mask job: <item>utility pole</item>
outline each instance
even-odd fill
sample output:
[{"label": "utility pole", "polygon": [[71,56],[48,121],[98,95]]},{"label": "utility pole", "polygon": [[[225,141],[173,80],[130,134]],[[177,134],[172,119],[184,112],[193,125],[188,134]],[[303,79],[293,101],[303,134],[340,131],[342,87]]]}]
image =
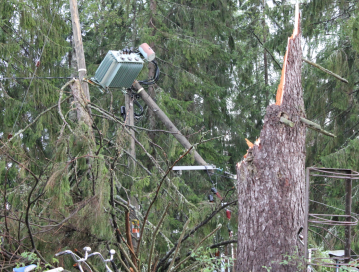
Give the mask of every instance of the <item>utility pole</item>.
[{"label": "utility pole", "polygon": [[[177,140],[184,148],[188,149],[192,146],[185,136],[180,132],[172,122],[166,115],[158,106],[150,96],[144,89],[137,81],[134,81],[133,85],[132,85],[137,92],[137,93],[146,104],[148,108],[152,110],[157,118],[165,125],[167,129],[173,133],[173,135]],[[191,154],[192,153],[196,162],[200,165],[204,166],[208,165],[204,159],[200,156],[196,150],[192,150]]]},{"label": "utility pole", "polygon": [[132,129],[134,125],[134,113],[133,98],[131,98],[131,91],[128,91],[126,95],[125,96],[126,119],[126,124],[130,126],[131,137],[130,138],[130,147],[129,152],[132,158],[128,158],[128,165],[129,169],[134,170],[136,164],[134,159],[136,159],[135,144],[135,131]]},{"label": "utility pole", "polygon": [[[77,109],[77,117],[79,121],[82,120],[91,128],[92,124],[92,121],[89,115],[86,111],[85,107],[90,100],[89,89],[87,82],[84,82],[83,79],[87,73],[84,53],[82,39],[80,24],[79,16],[78,11],[77,0],[69,0],[70,4],[70,9],[72,22],[73,34],[73,41],[75,45],[75,53],[77,62],[77,66],[79,78],[75,83],[71,85]],[[81,88],[79,87],[81,83]]]}]

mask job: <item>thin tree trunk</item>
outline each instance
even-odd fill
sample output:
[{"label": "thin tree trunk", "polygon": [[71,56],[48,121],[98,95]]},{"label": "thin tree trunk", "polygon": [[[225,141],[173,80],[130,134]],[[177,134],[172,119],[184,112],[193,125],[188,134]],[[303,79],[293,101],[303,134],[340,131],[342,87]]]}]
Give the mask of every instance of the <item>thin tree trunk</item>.
[{"label": "thin tree trunk", "polygon": [[[249,149],[245,159],[237,165],[238,183],[238,198],[239,210],[238,223],[238,243],[237,250],[236,271],[244,272],[266,271],[264,267],[271,268],[271,271],[304,271],[297,266],[301,263],[297,257],[303,251],[303,247],[297,240],[297,234],[300,228],[304,223],[304,194],[305,184],[304,180],[305,148],[305,140],[306,126],[300,121],[300,117],[305,117],[301,83],[301,65],[302,61],[301,38],[298,15],[296,21],[295,32],[288,42],[288,48],[283,67],[281,82],[278,89],[276,105],[271,105],[267,107],[263,128],[260,134],[260,143]],[[295,124],[292,128],[280,122],[280,116],[286,116]],[[292,257],[287,264],[280,263],[288,260],[288,256]]]}]

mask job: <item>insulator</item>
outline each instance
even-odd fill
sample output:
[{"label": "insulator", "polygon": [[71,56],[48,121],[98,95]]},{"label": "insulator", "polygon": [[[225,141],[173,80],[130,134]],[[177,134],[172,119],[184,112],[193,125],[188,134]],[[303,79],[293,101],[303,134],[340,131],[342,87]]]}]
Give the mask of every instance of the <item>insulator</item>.
[{"label": "insulator", "polygon": [[214,202],[214,199],[212,195],[210,195],[212,194],[208,195],[208,198],[209,202]]},{"label": "insulator", "polygon": [[231,219],[231,211],[227,209],[226,211],[226,215],[227,219]]}]

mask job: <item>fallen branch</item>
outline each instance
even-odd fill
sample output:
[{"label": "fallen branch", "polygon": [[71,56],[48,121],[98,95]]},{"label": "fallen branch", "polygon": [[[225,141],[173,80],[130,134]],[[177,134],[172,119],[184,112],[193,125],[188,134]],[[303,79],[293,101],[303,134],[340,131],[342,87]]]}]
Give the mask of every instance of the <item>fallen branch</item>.
[{"label": "fallen branch", "polygon": [[[222,227],[222,226],[220,223],[219,226],[210,233],[199,242],[195,247],[191,254],[181,261],[175,266],[173,270],[175,271],[175,270],[179,268],[181,264],[185,263],[188,259],[192,257],[192,253],[196,252],[199,247],[204,241],[210,237]],[[170,272],[170,269],[169,270]]]},{"label": "fallen branch", "polygon": [[177,255],[180,248],[181,242],[183,241],[183,237],[186,231],[188,225],[190,221],[190,219],[188,219],[185,224],[182,231],[180,238],[175,250],[174,255],[168,269],[168,271],[171,271],[173,265]]},{"label": "fallen branch", "polygon": [[131,259],[128,255],[124,249],[119,242],[118,244],[117,242],[118,247],[119,247],[121,252],[122,252],[126,259],[130,264],[130,265],[133,269],[136,272],[138,272],[138,270],[136,266],[134,264]]},{"label": "fallen branch", "polygon": [[229,244],[236,243],[239,241],[235,240],[227,240],[229,241],[225,241],[220,243],[214,244],[209,247],[210,249],[217,248],[221,246],[223,246]]},{"label": "fallen branch", "polygon": [[166,172],[162,178],[157,188],[155,195],[148,208],[145,216],[144,219],[142,226],[138,243],[137,252],[136,250],[137,255],[138,255],[140,247],[144,229],[145,224],[152,206],[157,199],[160,189],[161,188],[163,183],[166,179],[167,176],[175,165],[190,152],[193,148],[193,146],[191,146],[184,154],[180,156]]},{"label": "fallen branch", "polygon": [[[124,129],[135,141],[141,148],[153,163],[159,171],[161,174],[165,174],[165,171],[161,168],[159,164],[153,157],[145,148],[130,132],[126,127],[125,124],[117,120],[118,118],[112,114],[92,103],[90,103],[90,107],[101,113],[105,115],[114,121],[122,125]],[[184,197],[184,195],[180,193],[177,187],[171,182],[169,178],[166,178],[167,182],[174,188],[176,192],[186,204],[194,206]]]},{"label": "fallen branch", "polygon": [[347,84],[349,83],[348,80],[345,79],[336,74],[331,71],[330,71],[319,65],[306,59],[302,58],[303,61],[313,66],[330,75]]},{"label": "fallen branch", "polygon": [[193,229],[180,241],[178,240],[178,241],[173,248],[169,251],[167,253],[160,261],[155,271],[158,271],[160,267],[164,265],[165,261],[169,258],[174,251],[177,246],[178,243],[181,242],[181,243],[186,240],[190,237],[199,229],[209,222],[215,215],[225,208],[238,202],[237,201],[237,200],[230,202],[222,206],[217,210],[213,211],[206,219],[201,222]]},{"label": "fallen branch", "polygon": [[148,260],[148,271],[150,271],[152,255],[154,250],[155,242],[157,234],[166,215],[169,207],[172,204],[168,204],[158,224],[153,234],[152,243]]}]

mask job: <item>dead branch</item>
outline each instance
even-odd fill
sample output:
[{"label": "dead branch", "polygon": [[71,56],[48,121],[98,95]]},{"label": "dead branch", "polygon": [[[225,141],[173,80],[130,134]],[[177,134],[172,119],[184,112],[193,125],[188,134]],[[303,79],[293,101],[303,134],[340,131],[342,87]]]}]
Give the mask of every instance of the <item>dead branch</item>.
[{"label": "dead branch", "polygon": [[[212,212],[206,219],[201,222],[186,235],[181,241],[182,242],[186,240],[199,229],[209,222],[216,214],[225,208],[231,205],[233,205],[237,203],[237,200],[230,202],[222,206],[218,209]],[[174,251],[179,241],[177,241],[177,242],[173,248],[169,251],[167,253],[160,261],[155,271],[158,271],[160,267],[164,265],[165,261],[169,258]]]},{"label": "dead branch", "polygon": [[236,240],[227,240],[229,241],[225,241],[220,243],[214,244],[209,247],[211,249],[220,247],[226,245],[234,243],[238,243],[238,241]]},{"label": "dead branch", "polygon": [[187,228],[190,221],[190,219],[188,219],[185,224],[184,226],[178,242],[175,250],[174,255],[170,264],[169,267],[168,271],[171,271],[173,265],[179,250],[181,245],[182,240],[183,242],[183,237],[185,233]]},{"label": "dead branch", "polygon": [[[18,136],[30,127],[37,122],[40,117],[51,110],[59,106],[58,105],[57,103],[56,105],[54,105],[42,112],[35,118],[33,122],[29,123],[27,126],[15,133],[13,137],[9,139],[8,140],[5,144],[9,143],[10,142],[16,137]],[[58,102],[59,103],[61,104],[73,96],[71,95]]]},{"label": "dead branch", "polygon": [[[122,125],[125,131],[135,140],[136,144],[138,144],[145,153],[147,156],[153,163],[159,171],[163,174],[165,174],[165,172],[160,166],[158,163],[153,157],[144,147],[130,132],[125,126],[122,122],[118,121],[116,117],[110,113],[109,113],[105,110],[99,107],[92,103],[90,103],[89,106],[94,109],[107,116],[114,121]],[[177,193],[188,205],[192,205],[193,206],[178,190],[178,188],[169,180],[171,179],[166,178],[167,182],[174,188]]]},{"label": "dead branch", "polygon": [[138,270],[136,266],[134,264],[131,259],[126,252],[120,243],[117,243],[117,244],[120,249],[120,250],[123,254],[128,262],[129,262],[131,266],[135,271],[136,272],[138,272]]},{"label": "dead branch", "polygon": [[331,71],[330,71],[319,65],[306,59],[302,58],[303,61],[313,66],[326,73],[330,75],[347,84],[349,83],[348,80],[347,80],[343,78]]},{"label": "dead branch", "polygon": [[[222,226],[220,223],[219,226],[205,237],[197,244],[192,252],[196,252],[199,247],[204,241],[210,237],[222,227]],[[187,261],[190,257],[191,259],[191,255],[188,256],[177,264],[173,269],[174,271],[180,267],[180,265]],[[169,271],[171,271],[170,268]]]},{"label": "dead branch", "polygon": [[167,213],[168,209],[171,204],[172,203],[169,203],[166,208],[162,216],[161,217],[159,222],[153,234],[152,242],[150,250],[149,258],[148,259],[148,271],[150,271],[151,265],[152,256],[154,249],[156,237],[158,232],[165,217]]},{"label": "dead branch", "polygon": [[144,229],[145,224],[152,206],[157,199],[160,189],[168,174],[169,174],[172,169],[177,163],[179,161],[187,155],[193,148],[193,146],[192,146],[181,156],[180,156],[166,172],[162,178],[158,186],[154,197],[150,204],[145,216],[143,223],[143,227],[141,229],[140,235],[138,243],[137,252],[136,250],[137,255],[138,255],[140,247]]}]

